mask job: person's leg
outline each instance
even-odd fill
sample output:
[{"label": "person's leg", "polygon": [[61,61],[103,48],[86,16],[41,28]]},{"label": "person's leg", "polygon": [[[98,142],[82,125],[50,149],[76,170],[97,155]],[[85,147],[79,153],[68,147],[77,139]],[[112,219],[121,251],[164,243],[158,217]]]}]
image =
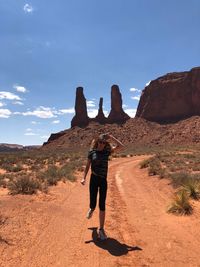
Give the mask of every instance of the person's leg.
[{"label": "person's leg", "polygon": [[93,211],[96,207],[97,196],[98,190],[98,185],[96,177],[97,179],[97,177],[92,174],[90,180],[89,190],[90,192],[90,207]]},{"label": "person's leg", "polygon": [[99,219],[100,229],[103,229],[104,228],[105,218],[105,204],[107,192],[107,180],[105,178],[101,178],[101,180],[99,192],[100,196],[99,194],[99,210],[100,208],[99,215]]}]

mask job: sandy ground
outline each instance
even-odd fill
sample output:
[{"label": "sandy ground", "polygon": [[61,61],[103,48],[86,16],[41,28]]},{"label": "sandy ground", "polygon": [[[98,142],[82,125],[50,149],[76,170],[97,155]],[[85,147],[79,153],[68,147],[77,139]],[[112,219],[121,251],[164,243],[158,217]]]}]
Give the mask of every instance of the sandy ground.
[{"label": "sandy ground", "polygon": [[155,177],[149,177],[146,170],[139,169],[139,163],[146,156],[139,156],[130,158],[116,159],[110,162],[108,181],[109,182],[106,221],[105,228],[109,237],[107,241],[97,241],[98,213],[98,208],[95,212],[93,217],[89,220],[85,218],[88,207],[88,187],[89,175],[86,186],[82,186],[79,182],[73,183],[60,183],[57,187],[52,187],[48,195],[41,194],[33,196],[8,196],[6,189],[1,189],[0,200],[0,210],[2,215],[7,218],[5,224],[0,227],[0,266],[11,267],[40,267],[51,266],[55,267],[86,266],[90,267],[103,266],[168,266],[184,266],[191,267],[200,266],[199,250],[200,246],[200,202],[193,202],[195,212],[190,216],[177,216],[166,213],[166,208],[172,199],[173,191],[168,180]]}]

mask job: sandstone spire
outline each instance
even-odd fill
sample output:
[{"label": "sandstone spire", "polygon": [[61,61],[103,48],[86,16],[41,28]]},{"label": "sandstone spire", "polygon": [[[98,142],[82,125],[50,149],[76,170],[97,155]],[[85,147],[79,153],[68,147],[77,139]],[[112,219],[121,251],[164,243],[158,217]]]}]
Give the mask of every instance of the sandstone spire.
[{"label": "sandstone spire", "polygon": [[108,117],[108,123],[117,123],[121,124],[127,121],[130,117],[124,111],[122,107],[122,99],[120,91],[118,85],[113,85],[111,88],[111,109],[110,113]]},{"label": "sandstone spire", "polygon": [[72,120],[71,123],[71,127],[77,126],[82,127],[83,127],[87,126],[89,122],[89,118],[87,112],[86,100],[83,93],[83,89],[82,87],[78,87],[76,90],[75,110],[75,115]]},{"label": "sandstone spire", "polygon": [[105,124],[107,119],[104,114],[103,111],[103,99],[101,96],[99,103],[99,108],[97,116],[95,117],[95,121],[99,122],[101,124]]}]

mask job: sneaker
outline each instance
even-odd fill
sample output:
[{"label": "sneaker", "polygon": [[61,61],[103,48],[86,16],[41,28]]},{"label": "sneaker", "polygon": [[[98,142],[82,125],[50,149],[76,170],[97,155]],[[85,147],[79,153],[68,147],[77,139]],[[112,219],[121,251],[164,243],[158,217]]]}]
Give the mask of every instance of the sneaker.
[{"label": "sneaker", "polygon": [[108,238],[104,230],[105,229],[99,229],[99,236],[98,234],[99,239],[103,241],[107,239]]},{"label": "sneaker", "polygon": [[89,219],[92,217],[94,210],[93,210],[90,208],[87,213],[86,218]]}]

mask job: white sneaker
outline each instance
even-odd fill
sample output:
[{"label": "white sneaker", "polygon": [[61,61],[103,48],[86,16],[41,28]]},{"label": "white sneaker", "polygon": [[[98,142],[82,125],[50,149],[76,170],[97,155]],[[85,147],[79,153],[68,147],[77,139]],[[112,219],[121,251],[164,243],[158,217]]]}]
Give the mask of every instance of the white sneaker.
[{"label": "white sneaker", "polygon": [[94,210],[93,210],[90,208],[87,213],[86,218],[89,219],[92,217]]},{"label": "white sneaker", "polygon": [[108,238],[104,230],[105,229],[99,229],[99,236],[98,234],[99,239],[103,241],[107,239]]}]

